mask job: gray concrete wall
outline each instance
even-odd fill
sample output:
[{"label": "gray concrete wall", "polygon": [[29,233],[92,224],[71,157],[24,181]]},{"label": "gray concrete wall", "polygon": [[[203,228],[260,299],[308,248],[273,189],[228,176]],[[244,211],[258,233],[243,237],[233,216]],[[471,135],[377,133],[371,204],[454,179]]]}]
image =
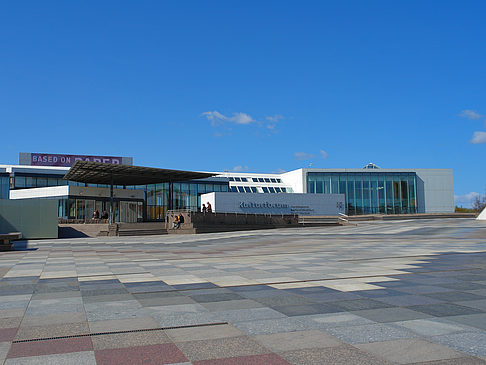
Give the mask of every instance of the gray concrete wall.
[{"label": "gray concrete wall", "polygon": [[24,199],[22,200],[0,200],[0,233],[21,232],[24,238],[28,239],[47,238],[58,238],[58,201],[45,199]]},{"label": "gray concrete wall", "polygon": [[417,186],[418,208],[418,213],[453,213],[455,208],[454,203],[453,180],[453,174],[452,169],[415,169],[417,176]]}]

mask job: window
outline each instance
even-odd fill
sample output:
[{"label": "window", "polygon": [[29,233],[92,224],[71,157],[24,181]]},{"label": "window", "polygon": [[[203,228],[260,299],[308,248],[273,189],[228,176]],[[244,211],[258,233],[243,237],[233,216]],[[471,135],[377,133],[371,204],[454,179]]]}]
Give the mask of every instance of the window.
[{"label": "window", "polygon": [[268,178],[264,178],[264,182],[269,183],[270,181],[270,179]]},{"label": "window", "polygon": [[252,178],[253,183],[254,182],[258,182],[258,179],[256,178]]},{"label": "window", "polygon": [[247,182],[248,181],[247,178],[243,177],[241,177],[241,181],[243,182]]},{"label": "window", "polygon": [[245,191],[243,187],[239,186],[237,187],[238,191],[239,192],[244,193]]},{"label": "window", "polygon": [[233,186],[231,188],[230,186],[230,191],[233,192],[237,192],[237,188]]},{"label": "window", "polygon": [[244,189],[246,193],[251,193],[251,189],[249,187],[245,186]]},{"label": "window", "polygon": [[255,187],[251,187],[251,192],[253,193],[257,193],[257,188]]},{"label": "window", "polygon": [[274,187],[274,188],[276,192],[276,193],[280,193],[281,191],[279,187]]},{"label": "window", "polygon": [[281,190],[283,193],[287,193],[286,192],[287,189],[284,187],[282,187]]},{"label": "window", "polygon": [[277,183],[281,183],[282,182],[281,179],[276,179]]},{"label": "window", "polygon": [[273,183],[276,183],[276,179],[272,178],[269,180]]},{"label": "window", "polygon": [[264,193],[269,193],[269,191],[267,187],[262,187]]},{"label": "window", "polygon": [[258,182],[264,182],[264,179],[262,178],[258,178]]},{"label": "window", "polygon": [[228,181],[234,181],[234,178],[232,177],[227,178],[230,180]]},{"label": "window", "polygon": [[270,193],[275,193],[275,189],[272,187],[267,188],[269,189]]},{"label": "window", "polygon": [[235,177],[234,180],[237,182],[241,182],[241,179],[239,177]]}]

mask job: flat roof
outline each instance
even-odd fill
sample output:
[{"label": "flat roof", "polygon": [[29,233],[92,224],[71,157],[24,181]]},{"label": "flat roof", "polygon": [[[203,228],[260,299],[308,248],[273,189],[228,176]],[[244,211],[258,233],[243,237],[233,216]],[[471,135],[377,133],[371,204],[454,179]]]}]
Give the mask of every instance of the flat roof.
[{"label": "flat roof", "polygon": [[128,185],[140,185],[169,182],[175,182],[207,178],[217,175],[212,173],[199,172],[175,170],[146,167],[139,166],[121,165],[77,160],[72,166],[63,178],[67,180],[85,183],[101,184]]}]

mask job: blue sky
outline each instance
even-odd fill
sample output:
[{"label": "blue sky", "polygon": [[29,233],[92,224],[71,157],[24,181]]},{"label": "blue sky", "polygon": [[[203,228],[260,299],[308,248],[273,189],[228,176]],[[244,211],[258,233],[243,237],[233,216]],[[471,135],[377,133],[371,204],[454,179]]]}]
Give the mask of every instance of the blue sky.
[{"label": "blue sky", "polygon": [[285,171],[308,166],[328,168],[359,168],[370,162],[389,168],[453,168],[455,193],[459,204],[467,205],[472,193],[484,193],[486,185],[486,47],[485,2],[479,1],[245,1],[6,1],[0,3],[0,119],[2,127],[1,163],[18,163],[18,152],[35,152],[134,156],[134,164],[167,168],[215,171],[229,170],[255,172]]}]

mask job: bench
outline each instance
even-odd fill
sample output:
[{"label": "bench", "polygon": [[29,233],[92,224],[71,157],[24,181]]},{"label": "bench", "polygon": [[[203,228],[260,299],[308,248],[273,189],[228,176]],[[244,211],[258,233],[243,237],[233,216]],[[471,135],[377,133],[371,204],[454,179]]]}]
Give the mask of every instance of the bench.
[{"label": "bench", "polygon": [[12,249],[12,244],[13,246],[12,240],[17,240],[22,238],[22,233],[18,232],[11,232],[13,233],[4,234],[0,234],[0,251],[7,251]]}]

